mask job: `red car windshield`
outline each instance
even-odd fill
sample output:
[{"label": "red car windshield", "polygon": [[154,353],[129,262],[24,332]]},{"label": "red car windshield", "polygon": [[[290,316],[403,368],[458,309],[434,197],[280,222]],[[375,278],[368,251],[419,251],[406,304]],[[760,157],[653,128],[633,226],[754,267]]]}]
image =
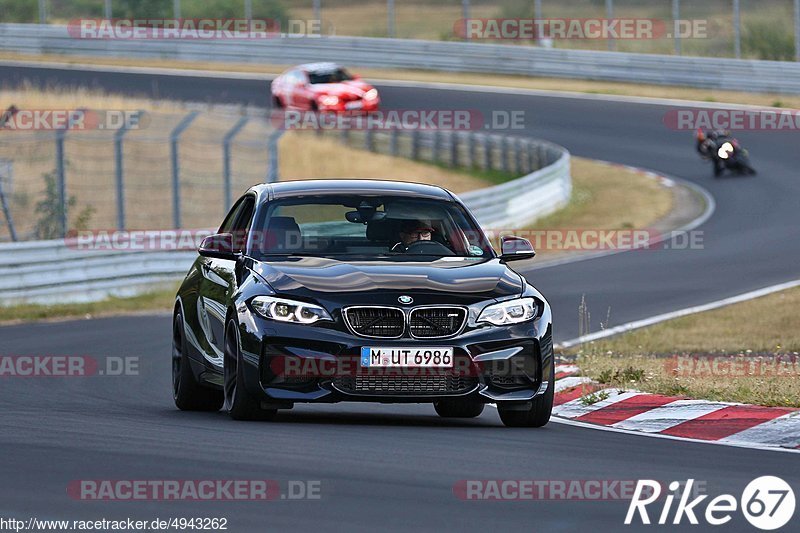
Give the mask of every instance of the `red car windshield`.
[{"label": "red car windshield", "polygon": [[344,68],[338,68],[330,71],[308,72],[310,84],[319,84],[338,83],[354,79]]}]

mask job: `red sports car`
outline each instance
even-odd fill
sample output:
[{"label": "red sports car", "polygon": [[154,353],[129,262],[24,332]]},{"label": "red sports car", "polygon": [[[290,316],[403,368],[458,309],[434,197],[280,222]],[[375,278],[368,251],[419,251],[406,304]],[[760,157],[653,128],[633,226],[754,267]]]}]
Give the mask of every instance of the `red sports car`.
[{"label": "red sports car", "polygon": [[275,108],[292,108],[316,111],[377,111],[380,101],[378,91],[368,83],[334,63],[316,63],[301,65],[290,69],[278,76],[271,84],[272,101]]}]

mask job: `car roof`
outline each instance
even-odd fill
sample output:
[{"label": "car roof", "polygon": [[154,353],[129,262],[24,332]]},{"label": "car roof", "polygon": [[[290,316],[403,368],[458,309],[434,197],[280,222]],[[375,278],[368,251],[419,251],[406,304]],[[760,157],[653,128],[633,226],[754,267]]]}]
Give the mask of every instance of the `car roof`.
[{"label": "car roof", "polygon": [[320,62],[316,63],[309,63],[300,65],[295,68],[301,69],[307,72],[320,73],[325,73],[334,71],[342,67],[336,63],[330,62]]},{"label": "car roof", "polygon": [[312,195],[342,194],[385,195],[393,195],[454,201],[454,198],[449,191],[441,187],[432,185],[408,182],[377,180],[351,179],[318,179],[316,180],[300,180],[258,185],[252,188],[260,195],[268,194],[270,199]]}]

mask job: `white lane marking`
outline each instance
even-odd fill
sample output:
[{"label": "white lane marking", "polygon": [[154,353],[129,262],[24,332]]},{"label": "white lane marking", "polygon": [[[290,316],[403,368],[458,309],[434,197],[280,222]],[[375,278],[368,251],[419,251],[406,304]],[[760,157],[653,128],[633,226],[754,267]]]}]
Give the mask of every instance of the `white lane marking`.
[{"label": "white lane marking", "polygon": [[556,348],[566,348],[638,329],[669,320],[707,311],[750,300],[778,292],[800,286],[800,279],[770,286],[705,304],[682,309],[631,322],[586,335],[557,344]]},{"label": "white lane marking", "polygon": [[590,377],[585,377],[569,376],[556,381],[554,389],[555,393],[558,393],[563,391],[577,386],[582,384],[589,383],[592,381]]},{"label": "white lane marking", "polygon": [[741,444],[751,442],[755,442],[777,446],[796,448],[800,445],[800,411],[790,413],[742,431],[720,440],[720,442]]},{"label": "white lane marking", "polygon": [[760,444],[756,442],[726,442],[722,440],[713,441],[683,437],[679,437],[655,433],[649,433],[587,423],[563,418],[554,417],[550,419],[553,423],[600,431],[604,431],[642,437],[663,439],[711,445],[717,445],[765,451],[795,453],[800,453],[798,449],[783,448]]},{"label": "white lane marking", "polygon": [[653,433],[657,433],[675,426],[679,424],[719,410],[732,405],[731,403],[712,402],[701,400],[678,400],[658,407],[611,425],[617,428]]},{"label": "white lane marking", "polygon": [[607,398],[588,405],[582,402],[580,398],[570,401],[558,406],[553,407],[553,414],[560,417],[569,418],[575,418],[604,408],[624,400],[640,395],[641,393],[637,391],[622,391],[612,388],[603,390],[603,395],[608,394]]}]

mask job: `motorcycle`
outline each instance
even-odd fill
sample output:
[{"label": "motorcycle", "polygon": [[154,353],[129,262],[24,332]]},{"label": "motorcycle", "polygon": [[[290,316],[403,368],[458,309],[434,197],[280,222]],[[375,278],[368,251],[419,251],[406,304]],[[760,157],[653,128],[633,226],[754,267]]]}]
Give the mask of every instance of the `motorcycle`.
[{"label": "motorcycle", "polygon": [[741,175],[754,175],[758,172],[751,165],[748,151],[740,145],[739,141],[733,138],[725,136],[721,136],[707,140],[701,143],[698,140],[698,150],[702,158],[712,160],[714,167],[714,176],[718,178],[726,169],[734,173]]}]

